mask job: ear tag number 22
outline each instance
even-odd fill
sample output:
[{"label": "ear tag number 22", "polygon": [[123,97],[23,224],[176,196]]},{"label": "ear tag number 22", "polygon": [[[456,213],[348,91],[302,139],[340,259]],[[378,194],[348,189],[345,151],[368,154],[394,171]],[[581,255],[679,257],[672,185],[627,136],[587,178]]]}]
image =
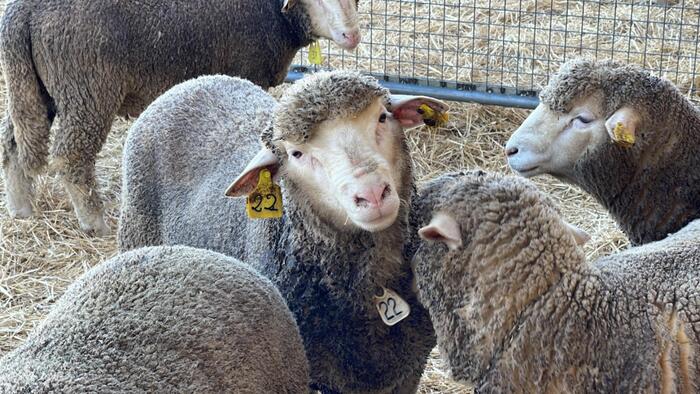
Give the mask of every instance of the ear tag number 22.
[{"label": "ear tag number 22", "polygon": [[256,188],[247,196],[246,203],[246,211],[249,218],[256,219],[279,218],[282,216],[282,199],[281,190],[279,186],[273,183],[271,172],[267,169],[262,169],[259,174],[259,178]]},{"label": "ear tag number 22", "polygon": [[383,288],[383,293],[380,297],[375,296],[375,305],[383,322],[389,326],[393,326],[410,315],[410,307],[407,302],[400,297],[397,293],[389,289]]}]

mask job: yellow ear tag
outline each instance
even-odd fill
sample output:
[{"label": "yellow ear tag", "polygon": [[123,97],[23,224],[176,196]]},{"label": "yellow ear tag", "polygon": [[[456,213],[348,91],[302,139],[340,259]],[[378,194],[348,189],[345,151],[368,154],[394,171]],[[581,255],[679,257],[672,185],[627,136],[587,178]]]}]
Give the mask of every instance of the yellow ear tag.
[{"label": "yellow ear tag", "polygon": [[618,122],[614,128],[613,131],[614,138],[613,139],[616,143],[624,147],[631,147],[635,142],[635,137],[633,133],[629,132],[622,122]]},{"label": "yellow ear tag", "polygon": [[317,65],[321,65],[323,62],[323,57],[321,53],[321,50],[320,45],[318,41],[314,41],[313,43],[309,45],[308,52],[308,59],[311,64]]},{"label": "yellow ear tag", "polygon": [[281,190],[279,186],[273,183],[271,172],[267,169],[262,169],[259,174],[259,178],[256,188],[247,196],[246,203],[246,211],[249,218],[256,219],[281,218],[283,209]]},{"label": "yellow ear tag", "polygon": [[449,119],[449,116],[447,112],[442,112],[434,109],[426,104],[422,104],[417,108],[417,112],[421,115],[423,119],[425,124],[431,127],[442,127],[446,124]]}]

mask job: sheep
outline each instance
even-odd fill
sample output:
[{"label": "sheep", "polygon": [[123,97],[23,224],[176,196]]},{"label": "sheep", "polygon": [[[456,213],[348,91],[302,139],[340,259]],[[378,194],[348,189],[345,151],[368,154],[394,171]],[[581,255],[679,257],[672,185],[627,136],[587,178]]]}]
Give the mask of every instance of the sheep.
[{"label": "sheep", "polygon": [[[403,130],[423,123],[420,106],[426,105],[442,114],[448,107],[442,102],[423,97],[391,96],[374,78],[350,71],[318,72],[299,81],[286,90],[278,103],[259,88],[245,81],[222,76],[203,77],[178,85],[155,101],[133,125],[126,140],[123,166],[122,207],[118,240],[121,251],[148,245],[181,244],[210,249],[242,259],[257,268],[277,285],[297,319],[310,363],[312,388],[326,392],[414,392],[435,339],[427,313],[417,302],[411,288],[411,270],[403,249],[408,239],[408,211],[414,190],[411,162]],[[250,194],[266,169],[281,184],[283,205],[281,219],[248,220],[244,200],[224,197]],[[385,288],[393,291],[411,307],[408,317],[391,327],[383,323],[376,307]],[[262,207],[274,207],[272,198]]]},{"label": "sheep", "polygon": [[474,171],[448,174],[429,183],[421,193],[415,210],[422,240],[413,261],[420,302],[428,309],[435,328],[440,352],[446,359],[453,378],[474,385],[477,392],[576,392],[631,392],[690,393],[700,391],[700,220],[696,220],[665,239],[636,247],[587,263],[579,244],[586,241],[587,235],[562,220],[556,206],[529,181],[522,178]]},{"label": "sheep", "polygon": [[81,228],[89,233],[104,235],[109,232],[103,213],[103,204],[97,189],[94,164],[116,115],[136,117],[153,100],[173,85],[199,75],[220,73],[243,77],[265,88],[281,83],[296,52],[319,37],[330,38],[343,48],[353,49],[360,41],[355,0],[234,0],[220,1],[198,0],[153,0],[148,2],[60,0],[17,0],[9,3],[0,23],[0,57],[7,86],[8,109],[3,126],[3,169],[6,182],[6,205],[12,217],[26,218],[33,214],[34,179],[46,165],[49,148],[49,131],[57,115],[60,120],[51,149],[53,164],[69,195]]},{"label": "sheep", "polygon": [[509,166],[519,174],[528,177],[546,173],[579,186],[592,195],[608,210],[634,246],[664,238],[700,216],[700,157],[696,153],[700,145],[700,111],[666,79],[654,76],[638,67],[607,62],[576,60],[565,63],[541,93],[541,103],[511,137],[506,146]]},{"label": "sheep", "polygon": [[297,325],[283,298],[272,283],[247,265],[235,259],[214,252],[182,246],[162,246],[139,249],[119,255],[91,269],[68,288],[45,319],[20,346],[0,359],[0,392],[65,393],[105,392],[256,393],[302,393],[308,390],[308,364]]}]

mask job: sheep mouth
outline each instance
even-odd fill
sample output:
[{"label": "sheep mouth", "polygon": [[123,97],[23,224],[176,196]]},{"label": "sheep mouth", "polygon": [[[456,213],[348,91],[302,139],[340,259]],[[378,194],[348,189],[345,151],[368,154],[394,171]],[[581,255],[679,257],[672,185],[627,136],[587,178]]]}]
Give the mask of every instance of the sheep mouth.
[{"label": "sheep mouth", "polygon": [[356,221],[355,224],[362,229],[366,231],[372,232],[376,232],[384,230],[392,225],[396,221],[397,214],[390,214],[384,215],[376,219],[369,221]]},{"label": "sheep mouth", "polygon": [[519,175],[525,177],[531,177],[543,173],[542,164],[544,163],[538,159],[534,164],[532,160],[525,160],[509,159],[508,162],[509,167]]},{"label": "sheep mouth", "polygon": [[511,166],[511,168],[519,175],[528,178],[526,177],[531,177],[539,174],[540,173],[539,168],[540,170],[540,166],[534,166],[527,168],[521,169],[515,168]]},{"label": "sheep mouth", "polygon": [[351,215],[352,222],[360,229],[371,232],[376,232],[384,230],[394,224],[398,216],[398,207],[387,207],[388,209],[377,210],[370,215],[361,215],[365,217],[355,217],[359,215]]}]

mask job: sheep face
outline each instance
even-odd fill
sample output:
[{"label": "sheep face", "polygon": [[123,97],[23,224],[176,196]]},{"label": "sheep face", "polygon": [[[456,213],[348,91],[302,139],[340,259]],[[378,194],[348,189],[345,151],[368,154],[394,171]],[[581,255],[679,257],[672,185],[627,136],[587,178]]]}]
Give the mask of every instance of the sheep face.
[{"label": "sheep face", "polygon": [[325,222],[341,231],[363,230],[372,232],[384,230],[393,224],[398,216],[406,186],[412,184],[410,165],[404,130],[424,124],[425,105],[442,114],[450,109],[443,101],[423,96],[391,96],[373,80],[363,76],[340,72],[314,75],[306,78],[287,91],[275,113],[274,126],[263,133],[261,137],[265,145],[224,193],[230,197],[245,196],[254,189],[261,169],[266,168],[277,178],[282,178],[289,197],[297,203],[310,206],[312,212]]},{"label": "sheep face", "polygon": [[542,174],[550,174],[565,179],[570,178],[575,164],[585,158],[587,153],[593,151],[603,144],[609,142],[609,137],[606,128],[606,119],[603,115],[599,99],[596,94],[577,101],[569,112],[561,112],[555,111],[545,104],[540,104],[528,117],[510,138],[506,146],[506,153],[510,167],[522,176],[530,177]]},{"label": "sheep face", "polygon": [[385,229],[395,221],[400,207],[399,189],[403,183],[401,177],[403,170],[402,160],[403,132],[401,125],[378,99],[362,112],[353,116],[327,120],[319,124],[312,138],[305,143],[281,142],[287,157],[285,166],[286,176],[299,186],[322,217],[329,218],[337,228],[351,224],[362,230],[375,231]]},{"label": "sheep face", "polygon": [[348,50],[353,50],[359,43],[361,39],[361,35],[358,23],[357,2],[354,0],[301,0],[310,17],[313,33],[319,36],[332,40],[339,46]]}]

